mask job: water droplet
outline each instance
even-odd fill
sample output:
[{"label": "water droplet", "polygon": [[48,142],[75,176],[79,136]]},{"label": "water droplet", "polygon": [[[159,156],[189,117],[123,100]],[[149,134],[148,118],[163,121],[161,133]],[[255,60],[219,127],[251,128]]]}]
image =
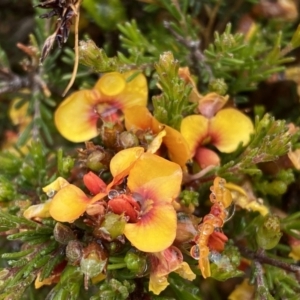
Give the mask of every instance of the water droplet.
[{"label": "water droplet", "polygon": [[108,196],[109,199],[113,199],[119,196],[121,194],[116,190],[113,189],[109,191]]},{"label": "water droplet", "polygon": [[193,258],[197,260],[199,260],[200,256],[199,249],[198,245],[194,245],[190,250],[190,253]]},{"label": "water droplet", "polygon": [[225,219],[224,218],[224,223],[228,221],[234,216],[235,212],[235,204],[231,204],[225,211],[227,212],[227,215]]},{"label": "water droplet", "polygon": [[46,193],[49,198],[53,198],[56,193],[56,191],[54,190],[50,190]]}]

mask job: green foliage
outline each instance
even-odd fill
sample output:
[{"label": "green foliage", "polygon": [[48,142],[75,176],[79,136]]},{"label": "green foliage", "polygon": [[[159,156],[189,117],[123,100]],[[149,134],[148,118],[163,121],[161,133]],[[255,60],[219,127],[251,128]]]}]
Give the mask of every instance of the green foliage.
[{"label": "green foliage", "polygon": [[185,81],[178,76],[179,65],[170,52],[166,52],[160,56],[159,62],[155,66],[158,78],[158,84],[162,90],[163,94],[153,97],[154,115],[158,121],[179,130],[182,118],[188,111],[191,107],[188,97],[192,89],[192,87],[184,82]]},{"label": "green foliage", "polygon": [[[280,101],[276,98],[277,88],[267,95],[259,83],[276,86],[284,81],[284,71],[294,59],[287,54],[300,46],[300,27],[292,21],[288,9],[278,18],[257,9],[262,1],[157,0],[153,1],[83,0],[81,10],[79,57],[80,65],[73,90],[92,89],[97,77],[106,72],[123,72],[135,70],[129,81],[142,72],[147,75],[150,101],[148,107],[158,121],[179,131],[181,122],[185,116],[197,113],[197,103],[192,103],[190,97],[194,87],[178,75],[179,67],[188,67],[200,93],[214,92],[230,98],[227,104],[248,113],[254,121],[255,129],[248,144],[231,153],[217,153],[221,158],[220,165],[201,169],[191,158],[185,165],[183,178],[187,177],[176,201],[187,222],[180,224],[188,233],[185,241],[177,240],[174,245],[183,258],[175,258],[187,262],[197,277],[192,283],[173,272],[165,271],[169,285],[158,297],[149,291],[149,277],[155,270],[154,257],[163,253],[147,253],[136,249],[123,235],[128,218],[122,209],[122,214],[112,213],[107,203],[109,198],[91,204],[89,214],[85,213],[73,223],[61,223],[50,218],[34,217],[32,221],[22,217],[25,210],[32,205],[44,204],[48,197],[41,189],[60,176],[82,190],[88,198],[95,195],[82,182],[82,177],[91,170],[107,184],[111,176],[108,165],[117,151],[102,143],[105,155],[91,146],[99,147],[99,136],[85,146],[70,144],[59,135],[54,124],[54,110],[63,100],[61,94],[71,76],[71,71],[75,58],[73,28],[67,41],[68,32],[74,19],[67,20],[74,11],[69,9],[67,17],[57,20],[59,13],[67,11],[60,7],[54,11],[54,19],[37,17],[47,11],[39,7],[29,8],[30,15],[19,20],[19,1],[9,2],[7,15],[18,19],[16,34],[2,40],[17,42],[28,40],[26,45],[18,44],[17,56],[4,42],[0,47],[0,116],[1,120],[0,185],[0,231],[6,242],[1,242],[3,267],[0,271],[0,300],[35,299],[103,299],[120,300],[124,299],[201,300],[216,294],[216,299],[224,299],[217,282],[240,276],[250,277],[256,299],[299,299],[300,287],[296,277],[300,270],[291,257],[291,239],[300,240],[300,230],[298,194],[299,173],[286,154],[300,149],[300,130],[288,128],[290,121],[299,127],[299,103],[291,103],[292,114],[285,120],[275,119],[282,109],[282,103],[291,101],[285,93]],[[217,201],[212,211],[224,221],[224,228],[214,226],[214,232],[221,232],[231,240],[226,243],[224,251],[219,251],[226,242],[212,235],[202,237],[208,248],[212,279],[204,283],[196,260],[188,253],[199,237],[199,220],[205,216],[212,204],[208,201],[212,181],[217,175],[239,186],[243,193],[232,191],[233,199],[245,197],[245,207],[232,206],[226,210]],[[262,202],[282,217],[270,214],[264,216],[247,210],[247,204]],[[54,32],[58,33],[45,62],[40,63],[42,45]],[[33,289],[37,277],[41,281],[48,278],[54,284],[43,292]],[[127,178],[113,187],[119,196],[128,193]],[[17,121],[9,121],[12,108],[18,111],[24,107],[26,112]],[[251,261],[252,275],[246,265],[245,273],[240,270],[241,256]],[[140,138],[143,134],[125,132],[135,137],[133,144],[145,147]],[[243,30],[243,17],[250,17],[251,31]],[[34,25],[28,37],[26,27],[27,17]],[[14,19],[9,19],[2,28],[14,28]],[[205,146],[219,138],[217,134],[204,141]],[[64,30],[55,26],[63,19],[67,22]],[[167,150],[164,144],[157,153],[164,157]],[[145,136],[156,137],[148,127]],[[98,102],[93,104],[92,113],[97,111]],[[100,118],[96,130],[103,129]],[[195,207],[194,216],[187,211]],[[271,4],[281,8],[279,1]],[[42,4],[37,0],[33,0],[33,5]],[[63,49],[58,49],[57,42],[63,45]],[[295,85],[300,83],[298,78],[294,78]],[[60,1],[61,6],[71,1]],[[298,53],[292,52],[298,62]],[[109,122],[113,132],[115,124]]]},{"label": "green foliage", "polygon": [[207,63],[212,66],[213,74],[218,78],[224,78],[229,86],[229,91],[234,94],[244,91],[252,90],[256,88],[258,83],[268,78],[273,74],[284,70],[283,64],[292,61],[292,58],[286,58],[282,57],[281,48],[281,32],[279,32],[274,46],[270,49],[269,45],[267,45],[260,34],[259,27],[251,37],[247,40],[244,35],[240,33],[232,34],[231,31],[232,26],[229,24],[223,34],[215,33],[215,38],[214,43],[209,45],[208,49],[204,52]]},{"label": "green foliage", "polygon": [[128,299],[129,294],[133,291],[135,287],[134,284],[133,284],[126,280],[122,281],[122,282],[112,278],[112,279],[106,281],[100,286],[98,295],[91,297],[91,300],[95,300],[99,299],[104,300],[123,300]]},{"label": "green foliage", "polygon": [[13,241],[17,240],[23,242],[23,247],[20,251],[12,253],[6,253],[2,254],[2,258],[7,260],[8,267],[1,270],[1,276],[0,299],[21,299],[22,295],[29,285],[33,283],[38,273],[42,272],[40,279],[42,280],[48,276],[59,262],[63,260],[63,256],[59,253],[58,244],[52,238],[53,227],[43,224],[39,224],[21,217],[16,216],[0,210],[0,229],[2,232],[14,229],[18,232],[7,236],[8,240]]}]

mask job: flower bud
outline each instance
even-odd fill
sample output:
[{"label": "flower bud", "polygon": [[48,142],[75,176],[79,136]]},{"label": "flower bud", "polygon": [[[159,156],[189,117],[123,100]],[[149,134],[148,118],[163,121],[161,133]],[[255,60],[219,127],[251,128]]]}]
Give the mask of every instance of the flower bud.
[{"label": "flower bud", "polygon": [[105,168],[105,167],[102,162],[102,161],[105,157],[105,153],[99,150],[97,150],[89,154],[89,155],[87,159],[86,165],[89,169],[93,171],[98,172],[103,169]]},{"label": "flower bud", "polygon": [[226,83],[223,78],[218,78],[220,79],[215,79],[210,82],[209,84],[209,88],[210,92],[214,92],[222,96],[224,96],[226,94],[228,87]]},{"label": "flower bud", "polygon": [[103,272],[107,264],[108,258],[102,247],[98,244],[94,242],[90,244],[83,250],[83,256],[81,259],[80,264],[80,268],[83,273],[90,278],[92,278],[98,275]]},{"label": "flower bud", "polygon": [[137,137],[134,133],[126,131],[124,131],[119,135],[119,139],[118,140],[119,144],[122,149],[125,149],[137,146],[139,145],[139,142]]},{"label": "flower bud", "polygon": [[83,251],[83,247],[81,243],[79,241],[75,240],[72,240],[68,242],[66,249],[66,257],[69,262],[73,265],[77,265],[81,259],[82,257]]},{"label": "flower bud", "polygon": [[258,246],[266,250],[274,248],[278,243],[282,235],[280,231],[280,219],[276,216],[268,215],[263,218],[261,225],[258,228],[256,234],[256,239]]},{"label": "flower bud", "polygon": [[117,143],[117,136],[124,130],[123,125],[122,125],[118,123],[111,123],[107,122],[103,124],[100,130],[100,135],[102,140],[105,147],[114,149],[116,147]]},{"label": "flower bud", "polygon": [[66,226],[59,222],[57,222],[54,228],[53,234],[56,241],[60,243],[61,244],[67,244],[70,242],[68,241],[74,240],[76,239],[75,235],[70,227]]},{"label": "flower bud", "polygon": [[100,227],[94,229],[94,235],[98,237],[103,237],[107,239],[114,239],[123,234],[126,222],[123,216],[112,213],[107,213],[109,214],[106,214],[103,222],[102,222]]},{"label": "flower bud", "polygon": [[141,276],[144,275],[148,268],[147,264],[147,260],[146,256],[142,253],[134,250],[131,250],[126,253],[124,260],[126,264],[128,269],[135,273],[136,273],[137,276]]}]

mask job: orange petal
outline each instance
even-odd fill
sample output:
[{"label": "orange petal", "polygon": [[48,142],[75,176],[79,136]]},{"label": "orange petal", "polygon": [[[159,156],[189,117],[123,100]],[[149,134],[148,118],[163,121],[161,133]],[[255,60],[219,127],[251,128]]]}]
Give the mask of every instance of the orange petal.
[{"label": "orange petal", "polygon": [[165,137],[164,136],[163,141],[166,146],[168,150],[168,154],[171,161],[178,163],[181,167],[185,167],[185,166],[187,162],[191,157],[190,149],[188,143],[180,132],[168,126],[165,126],[166,133],[167,133]]},{"label": "orange petal", "polygon": [[244,114],[237,110],[232,108],[228,108],[222,110],[218,112],[214,118],[210,119],[209,134],[212,139],[212,144],[216,146],[218,150],[222,152],[229,153],[235,151],[241,141],[244,146],[250,141],[250,135],[254,130],[252,120]]},{"label": "orange petal", "polygon": [[172,205],[168,203],[155,203],[152,207],[146,214],[141,217],[137,223],[130,224],[126,224],[125,227],[124,233],[127,239],[138,249],[145,252],[158,252],[163,250],[170,246],[173,242],[175,238],[176,234],[176,213]]},{"label": "orange petal", "polygon": [[203,147],[198,147],[195,155],[195,159],[201,168],[202,169],[204,169],[209,166],[219,166],[220,164],[220,159],[218,155],[213,151],[207,148]]},{"label": "orange petal", "polygon": [[144,149],[141,147],[132,147],[134,148],[129,148],[121,151],[116,154],[112,159],[110,163],[110,171],[114,178],[112,182],[108,185],[108,189],[109,188],[114,185],[119,183],[122,179],[128,175],[130,170],[133,166],[137,159],[144,153]]},{"label": "orange petal", "polygon": [[203,141],[206,137],[208,132],[208,119],[203,116],[199,115],[192,115],[183,119],[181,124],[181,128],[180,130],[189,147],[191,155],[194,156],[195,153],[197,148]]},{"label": "orange petal", "polygon": [[147,149],[147,152],[150,153],[155,154],[159,149],[163,141],[163,139],[166,135],[166,131],[164,130],[162,130],[162,131],[158,133],[149,145]]},{"label": "orange petal", "polygon": [[97,136],[97,131],[96,124],[99,117],[95,109],[95,106],[100,96],[96,90],[82,90],[72,94],[66,99],[62,102],[56,111],[54,116],[55,120],[55,124],[58,130],[62,136],[69,140],[73,142],[81,142],[86,141]]},{"label": "orange petal", "polygon": [[141,194],[146,199],[150,199],[156,201],[163,201],[172,202],[174,198],[178,195],[181,187],[182,175],[182,171],[179,165],[151,153],[144,153],[135,163],[130,172],[127,183],[128,186],[131,191]]},{"label": "orange petal", "polygon": [[49,211],[51,216],[56,220],[62,222],[72,222],[81,216],[85,211],[87,206],[90,202],[90,199],[86,196],[84,192],[76,186],[72,184],[70,184],[59,190],[53,198],[51,202]]},{"label": "orange petal", "polygon": [[160,129],[160,125],[159,122],[155,119],[147,108],[148,107],[140,106],[134,106],[133,108],[127,109],[124,110],[125,124],[126,129],[135,132],[138,130],[152,130],[153,133],[157,133],[161,130],[163,129],[163,125]]}]

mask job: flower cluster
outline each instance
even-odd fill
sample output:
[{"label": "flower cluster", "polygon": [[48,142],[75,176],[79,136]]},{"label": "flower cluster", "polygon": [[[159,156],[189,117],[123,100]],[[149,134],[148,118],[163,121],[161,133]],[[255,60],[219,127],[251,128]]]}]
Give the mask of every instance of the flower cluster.
[{"label": "flower cluster", "polygon": [[[24,214],[27,219],[37,220],[50,217],[60,224],[65,223],[68,229],[61,225],[57,229],[57,236],[65,236],[60,231],[72,232],[70,240],[62,242],[66,244],[67,260],[69,264],[80,266],[82,273],[92,278],[93,282],[104,279],[107,272],[107,257],[114,254],[120,255],[130,248],[125,257],[128,269],[135,272],[136,277],[149,276],[149,290],[158,295],[169,285],[168,276],[171,272],[175,272],[185,279],[194,280],[197,275],[191,270],[197,268],[195,264],[186,262],[194,258],[199,260],[199,266],[204,278],[211,276],[209,257],[210,251],[222,252],[228,239],[222,230],[232,199],[230,191],[225,185],[225,181],[217,176],[211,189],[213,206],[201,225],[194,215],[194,205],[189,203],[189,210],[180,200],[180,194],[184,189],[183,178],[188,172],[193,161],[202,169],[220,164],[220,159],[216,151],[228,153],[233,152],[240,145],[246,145],[253,130],[253,126],[249,118],[235,108],[222,108],[228,99],[215,93],[204,96],[199,95],[187,69],[184,74],[180,70],[179,75],[192,85],[191,102],[197,102],[197,110],[182,120],[180,131],[158,121],[147,108],[147,81],[143,74],[131,71],[123,74],[116,72],[104,74],[91,90],[82,90],[74,93],[62,102],[55,114],[55,123],[62,136],[73,142],[86,142],[93,138],[101,144],[96,146],[90,142],[86,144],[87,150],[80,150],[81,161],[87,162],[81,170],[76,180],[59,177],[43,189],[49,198],[46,202],[28,207]],[[74,234],[74,228],[80,227],[80,221],[88,228],[83,239]],[[101,261],[101,268],[94,272],[87,271],[86,263],[92,259],[96,265]],[[132,266],[132,256],[147,265]],[[118,242],[118,249],[111,253],[109,244]],[[90,163],[91,155],[98,164]],[[215,146],[217,150],[209,149],[208,145]],[[42,282],[52,282],[48,279]]]}]

